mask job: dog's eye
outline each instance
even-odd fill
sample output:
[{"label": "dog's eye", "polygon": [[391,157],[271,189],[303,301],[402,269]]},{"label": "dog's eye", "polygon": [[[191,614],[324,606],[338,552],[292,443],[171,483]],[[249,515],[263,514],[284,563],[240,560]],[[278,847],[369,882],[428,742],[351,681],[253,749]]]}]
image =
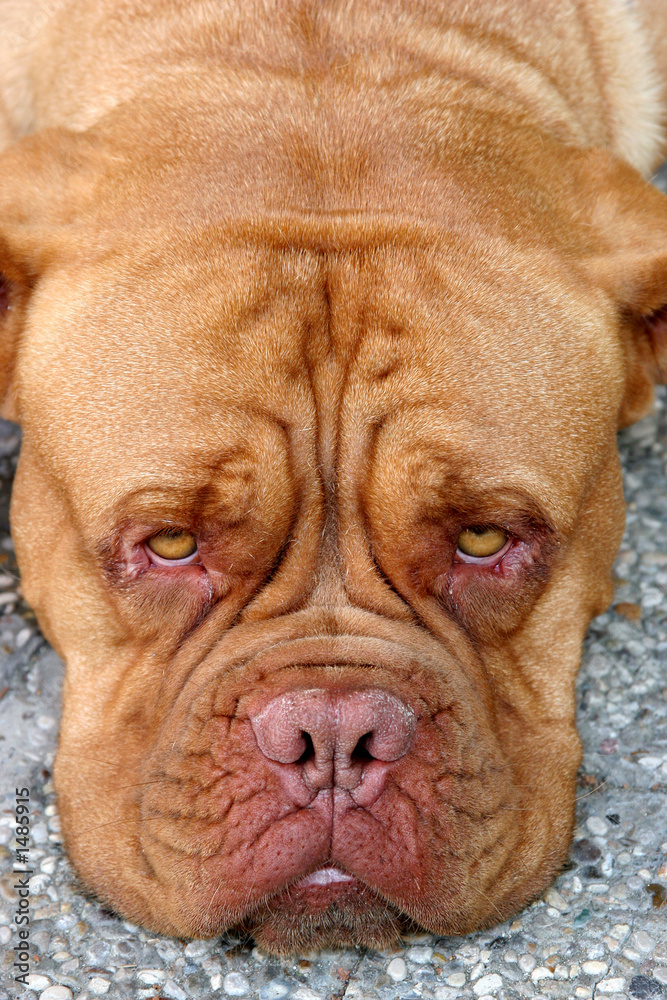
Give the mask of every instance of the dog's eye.
[{"label": "dog's eye", "polygon": [[462,531],[457,540],[457,548],[459,553],[474,559],[485,559],[497,554],[504,548],[508,541],[508,536],[502,530],[495,528],[471,527]]},{"label": "dog's eye", "polygon": [[197,543],[195,538],[191,533],[175,528],[167,528],[148,539],[146,545],[159,560],[172,561],[182,561],[194,557],[197,551]]}]

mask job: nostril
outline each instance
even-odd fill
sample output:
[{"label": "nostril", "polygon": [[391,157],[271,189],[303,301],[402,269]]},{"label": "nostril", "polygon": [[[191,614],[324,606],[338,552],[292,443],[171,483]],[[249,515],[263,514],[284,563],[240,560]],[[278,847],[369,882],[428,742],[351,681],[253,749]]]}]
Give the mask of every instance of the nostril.
[{"label": "nostril", "polygon": [[372,739],[373,733],[371,731],[364,734],[358,741],[351,754],[351,763],[364,763],[375,759],[369,750],[367,744]]},{"label": "nostril", "polygon": [[305,731],[301,731],[301,738],[305,744],[305,748],[302,755],[294,762],[298,764],[304,764],[315,758],[315,749],[311,735]]}]

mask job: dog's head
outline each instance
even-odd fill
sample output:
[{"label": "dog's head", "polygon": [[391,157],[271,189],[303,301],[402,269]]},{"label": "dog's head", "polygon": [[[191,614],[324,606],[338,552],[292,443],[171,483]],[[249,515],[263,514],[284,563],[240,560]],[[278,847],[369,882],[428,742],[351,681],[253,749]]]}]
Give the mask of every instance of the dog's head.
[{"label": "dog's head", "polygon": [[68,667],[56,778],[67,848],[83,880],[121,914],[161,931],[186,936],[210,935],[241,923],[272,949],[387,941],[409,920],[436,932],[461,932],[502,919],[543,889],[563,861],[571,829],[579,743],[574,724],[574,682],[586,623],[609,603],[611,566],[623,528],[623,499],[615,434],[649,407],[652,382],[666,372],[667,210],[665,198],[605,154],[554,150],[549,184],[524,149],[521,170],[498,163],[486,189],[462,159],[438,188],[437,164],[419,190],[439,191],[438,213],[414,208],[408,187],[404,203],[350,210],[294,203],[206,216],[185,181],[166,188],[156,169],[130,169],[93,138],[55,133],[18,143],[0,163],[1,323],[7,414],[21,420],[25,436],[11,509],[26,595]]}]

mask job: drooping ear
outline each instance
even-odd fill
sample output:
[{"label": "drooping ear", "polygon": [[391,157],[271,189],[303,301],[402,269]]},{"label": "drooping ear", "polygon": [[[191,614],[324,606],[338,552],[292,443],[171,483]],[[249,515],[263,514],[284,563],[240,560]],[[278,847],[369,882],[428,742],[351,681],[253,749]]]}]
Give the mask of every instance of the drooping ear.
[{"label": "drooping ear", "polygon": [[632,168],[616,160],[607,153],[595,150],[583,158],[580,190],[586,194],[587,202],[583,214],[590,229],[591,243],[584,265],[589,278],[609,295],[615,304],[626,358],[626,390],[618,426],[625,426],[646,415],[652,404],[654,383],[667,383],[667,197]]},{"label": "drooping ear", "polygon": [[80,220],[91,200],[92,191],[99,180],[100,155],[96,138],[62,129],[50,129],[15,142],[0,153],[0,415],[8,419],[19,419],[12,389],[14,371],[32,291],[44,272],[57,256],[66,234],[72,235],[74,220]]},{"label": "drooping ear", "polygon": [[[619,305],[626,353],[626,390],[623,406],[619,418],[619,426],[626,426],[648,414],[653,400],[653,386],[657,383],[667,383],[667,250],[657,251],[627,253],[612,261],[600,262],[596,268],[598,279],[613,292]],[[661,197],[667,204],[667,197]]]},{"label": "drooping ear", "polygon": [[14,265],[5,242],[0,240],[0,417],[11,420],[18,420],[16,401],[12,393],[14,366],[16,360],[21,331],[23,324],[28,290],[26,278]]}]

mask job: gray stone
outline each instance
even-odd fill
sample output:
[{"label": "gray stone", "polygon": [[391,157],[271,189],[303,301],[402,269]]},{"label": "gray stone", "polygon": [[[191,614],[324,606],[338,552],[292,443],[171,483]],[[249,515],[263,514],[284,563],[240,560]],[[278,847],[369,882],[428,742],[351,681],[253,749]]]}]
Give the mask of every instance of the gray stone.
[{"label": "gray stone", "polygon": [[223,988],[226,994],[230,996],[245,996],[249,993],[251,988],[249,980],[247,976],[239,972],[231,972],[224,977]]}]

